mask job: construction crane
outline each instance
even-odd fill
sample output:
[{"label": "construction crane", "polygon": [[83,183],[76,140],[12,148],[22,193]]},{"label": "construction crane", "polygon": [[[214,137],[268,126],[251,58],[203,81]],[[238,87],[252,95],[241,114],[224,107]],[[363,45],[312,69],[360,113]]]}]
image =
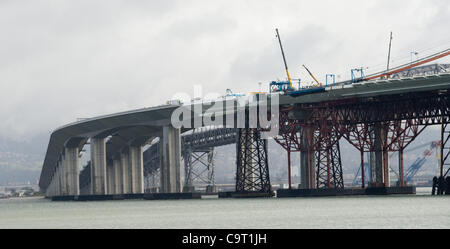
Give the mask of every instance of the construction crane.
[{"label": "construction crane", "polygon": [[294,97],[296,97],[307,94],[318,93],[325,92],[325,87],[322,87],[322,84],[318,82],[316,78],[310,73],[308,69],[307,69],[311,76],[315,79],[318,84],[318,87],[308,88],[300,88],[300,79],[298,79],[299,85],[298,89],[293,88],[292,80],[290,76],[286,60],[279,33],[278,29],[276,29],[276,35],[278,39],[283,59],[287,77],[289,81],[271,81],[269,88],[271,94],[277,92]]},{"label": "construction crane", "polygon": [[293,87],[291,79],[288,68],[284,52],[282,45],[281,40],[278,29],[276,27],[276,35],[278,39],[282,55],[284,63],[287,76],[290,88],[293,89]]},{"label": "construction crane", "polygon": [[432,151],[435,149],[440,147],[440,141],[435,141],[431,142],[430,148],[425,150],[422,157],[416,159],[413,163],[407,170],[405,176],[405,182],[410,182],[417,173],[422,167],[425,163],[428,157],[432,155]]},{"label": "construction crane", "polygon": [[[433,141],[430,143],[426,143],[410,149],[407,151],[413,151],[421,148],[426,146],[430,147],[424,151],[421,157],[418,157],[407,169],[405,175],[405,182],[411,182],[412,180],[422,167],[425,163],[427,161],[428,157],[432,155],[432,151],[440,147],[440,145],[441,141]],[[361,169],[361,164],[354,177],[352,185],[355,186],[359,184],[358,177],[360,173]],[[371,166],[366,162],[364,165],[365,169],[367,169]],[[398,177],[398,173],[396,172],[390,167],[391,171],[395,173]],[[388,157],[391,158],[394,154]],[[366,173],[370,170],[365,170]],[[368,179],[367,176],[366,179]]]},{"label": "construction crane", "polygon": [[[359,184],[358,177],[360,176],[361,166],[361,164],[357,171],[352,182],[352,186],[355,186]],[[365,180],[366,184],[368,183],[369,179],[368,175],[367,175],[369,171],[369,163],[367,162],[364,163],[365,176]],[[362,179],[361,180],[362,182]]]},{"label": "construction crane", "polygon": [[322,82],[321,84],[316,78],[305,65],[302,65],[307,71],[317,84],[317,86],[322,86]]}]

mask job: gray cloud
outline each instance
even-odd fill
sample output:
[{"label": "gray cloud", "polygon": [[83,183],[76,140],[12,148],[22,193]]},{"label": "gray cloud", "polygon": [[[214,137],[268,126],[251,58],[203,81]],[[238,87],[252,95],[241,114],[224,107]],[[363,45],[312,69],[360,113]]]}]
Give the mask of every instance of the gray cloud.
[{"label": "gray cloud", "polygon": [[300,67],[304,63],[323,81],[325,73],[335,73],[348,78],[350,68],[358,66],[385,67],[389,32],[394,30],[393,63],[408,60],[410,51],[425,48],[424,53],[443,45],[450,45],[450,35],[447,30],[450,22],[450,8],[446,0],[421,1],[328,1],[124,1],[0,1],[0,136],[25,137],[49,132],[57,127],[81,118],[162,104],[177,92],[193,93],[193,84],[202,84],[204,92],[224,92],[227,87],[239,92],[256,91],[260,81],[266,87],[270,81],[285,77],[280,53],[274,30],[277,26],[280,30],[292,75],[306,82],[312,81]]}]

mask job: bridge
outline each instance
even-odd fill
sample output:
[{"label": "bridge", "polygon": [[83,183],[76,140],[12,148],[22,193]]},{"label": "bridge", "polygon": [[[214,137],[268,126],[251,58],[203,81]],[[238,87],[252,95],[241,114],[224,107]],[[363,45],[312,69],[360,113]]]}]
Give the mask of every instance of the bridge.
[{"label": "bridge", "polygon": [[[344,189],[339,141],[345,139],[361,152],[361,165],[365,164],[364,152],[369,152],[369,186],[365,186],[364,166],[361,171],[362,182],[361,189],[376,188],[390,188],[388,152],[399,151],[399,178],[398,187],[405,187],[403,163],[403,150],[429,125],[441,125],[441,177],[448,175],[449,153],[450,75],[443,66],[437,68],[438,72],[430,75],[424,70],[389,78],[364,81],[339,83],[327,86],[324,91],[296,96],[276,92],[265,94],[257,94],[247,97],[243,106],[239,103],[240,98],[225,98],[210,102],[195,102],[187,104],[170,104],[124,112],[81,120],[56,129],[51,135],[40,177],[39,186],[46,196],[56,199],[60,197],[74,198],[81,196],[141,195],[145,193],[145,179],[158,174],[159,186],[152,191],[170,195],[192,191],[192,175],[188,173],[193,166],[190,157],[196,152],[210,153],[212,148],[225,144],[236,143],[236,193],[250,194],[254,193],[271,194],[271,189],[267,156],[267,142],[261,135],[267,127],[251,127],[248,115],[244,115],[243,127],[238,127],[240,113],[247,113],[254,108],[260,113],[266,112],[260,105],[272,105],[277,99],[278,117],[269,110],[265,114],[275,122],[279,131],[275,139],[286,151],[288,159],[289,189],[292,189],[290,170],[290,154],[298,151],[301,155],[301,190]],[[79,173],[79,155],[85,146],[90,146],[90,164]],[[215,128],[201,134],[189,134],[194,127],[204,126],[205,119],[216,120]],[[181,112],[190,114],[181,127],[175,127],[171,119],[173,113]],[[182,182],[182,156],[185,162],[185,183]],[[217,139],[221,134],[229,137]],[[213,184],[210,171],[209,183]],[[234,127],[227,130],[222,127]]]},{"label": "bridge", "polygon": [[[181,137],[181,146],[182,150],[181,154],[184,162],[184,175],[183,192],[191,192],[195,191],[194,184],[207,184],[206,188],[209,193],[217,192],[215,185],[214,161],[213,160],[214,152],[213,148],[236,143],[236,129],[228,128],[204,127],[206,128],[195,129],[184,133]],[[161,148],[161,144],[157,138],[143,153],[144,182],[147,179],[146,188],[147,192],[159,192],[160,178],[160,162],[161,158],[160,154]],[[91,162],[89,161],[82,170],[80,174],[80,194],[88,195],[91,188]],[[120,184],[112,184],[114,181],[112,171],[110,171],[107,187],[108,193],[113,194],[119,194],[122,192],[119,189]]]}]

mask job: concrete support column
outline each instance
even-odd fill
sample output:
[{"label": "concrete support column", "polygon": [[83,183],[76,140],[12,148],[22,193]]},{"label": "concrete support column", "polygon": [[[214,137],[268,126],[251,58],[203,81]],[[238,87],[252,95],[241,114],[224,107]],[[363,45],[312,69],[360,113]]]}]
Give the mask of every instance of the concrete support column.
[{"label": "concrete support column", "polygon": [[67,176],[66,172],[67,172],[66,162],[65,158],[65,154],[63,155],[62,155],[60,160],[58,163],[58,167],[60,170],[60,182],[61,180],[60,187],[60,194],[61,196],[65,196],[68,195]]},{"label": "concrete support column", "polygon": [[142,146],[130,146],[129,149],[129,165],[130,169],[131,185],[131,191],[133,194],[137,194],[144,193],[144,182],[143,163],[143,159]]},{"label": "concrete support column", "polygon": [[309,181],[309,173],[308,156],[307,147],[306,150],[301,149],[303,150],[300,153],[300,189],[311,189],[311,184]]},{"label": "concrete support column", "polygon": [[103,195],[107,194],[107,186],[106,163],[106,144],[104,138],[90,138],[91,150],[91,185],[92,191],[90,192],[94,195]]},{"label": "concrete support column", "polygon": [[78,154],[79,156],[79,151],[78,147],[66,147],[65,150],[65,171],[66,177],[67,195],[79,195],[79,178],[78,171],[79,159]]},{"label": "concrete support column", "polygon": [[110,194],[114,194],[114,184],[115,186],[114,170],[112,161],[109,161],[107,165],[107,193]]},{"label": "concrete support column", "polygon": [[371,185],[374,186],[378,186],[378,187],[383,185],[383,152],[382,139],[383,133],[381,125],[381,123],[376,123],[373,130],[374,151],[370,153],[370,159]]},{"label": "concrete support column", "polygon": [[54,174],[54,179],[55,183],[54,184],[56,185],[56,189],[55,194],[59,196],[61,195],[61,185],[62,187],[61,180],[61,168],[59,163],[57,163],[57,167]]},{"label": "concrete support column", "polygon": [[121,164],[120,159],[114,159],[113,161],[114,179],[114,186],[113,190],[114,190],[113,194],[122,194],[123,192],[122,181],[121,168]]},{"label": "concrete support column", "polygon": [[181,138],[180,129],[176,129],[170,126],[164,126],[163,129],[163,134],[160,141],[161,146],[160,150],[161,156],[160,181],[161,193],[179,193],[182,191],[181,174]]},{"label": "concrete support column", "polygon": [[54,177],[52,179],[51,183],[49,187],[49,196],[51,197],[56,195],[56,173],[55,171]]},{"label": "concrete support column", "polygon": [[399,151],[398,158],[399,173],[398,186],[404,187],[405,186],[404,177],[404,167],[403,154],[404,152],[402,147]]},{"label": "concrete support column", "polygon": [[304,132],[304,135],[301,142],[300,163],[300,168],[301,180],[300,189],[311,189],[315,188],[315,158],[313,148],[309,148],[308,139],[313,137],[313,128],[307,127]]},{"label": "concrete support column", "polygon": [[55,187],[54,188],[54,194],[57,196],[61,195],[61,185],[60,172],[59,163],[57,163],[57,167],[56,168],[52,179],[52,183]]},{"label": "concrete support column", "polygon": [[58,178],[57,191],[56,191],[58,196],[61,196],[66,194],[65,190],[66,186],[66,180],[64,164],[63,156],[60,161],[58,163],[58,167],[57,172]]},{"label": "concrete support column", "polygon": [[120,162],[121,166],[122,184],[122,192],[123,194],[127,194],[131,193],[130,176],[129,157],[129,153],[127,150],[122,152],[120,157],[121,161]]}]

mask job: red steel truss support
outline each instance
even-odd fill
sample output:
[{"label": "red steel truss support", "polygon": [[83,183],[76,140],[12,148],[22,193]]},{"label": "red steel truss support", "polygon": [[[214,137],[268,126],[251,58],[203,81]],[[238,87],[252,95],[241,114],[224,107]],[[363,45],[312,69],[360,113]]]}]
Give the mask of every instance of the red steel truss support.
[{"label": "red steel truss support", "polygon": [[344,126],[346,125],[341,125],[339,130],[343,137],[353,146],[360,151],[361,163],[361,170],[362,188],[365,188],[365,181],[366,181],[365,177],[364,156],[364,152],[369,151],[373,151],[373,142],[370,138],[370,133],[373,127],[366,123],[360,124],[355,124]]},{"label": "red steel truss support", "polygon": [[[339,142],[338,141],[340,137],[336,129],[336,121],[332,112],[320,110],[313,110],[307,119],[302,121],[291,119],[288,116],[289,109],[280,112],[280,135],[274,140],[278,143],[287,151],[288,159],[288,181],[289,188],[291,188],[290,153],[301,151],[302,143],[307,143],[309,172],[308,174],[310,187],[314,181],[317,188],[343,188],[344,184],[343,182],[342,169],[340,154]],[[314,159],[316,159],[316,172],[313,172]],[[313,178],[315,173],[316,179]]]},{"label": "red steel truss support", "polygon": [[327,134],[317,134],[317,140],[315,153],[316,155],[316,188],[344,188],[341,163],[339,141],[338,143],[336,134],[329,133]]},{"label": "red steel truss support", "polygon": [[313,148],[314,148],[316,156],[316,188],[343,188],[344,186],[340,153],[339,142],[340,136],[336,129],[338,125],[335,115],[330,109],[326,110],[317,110],[317,109],[312,112],[310,119],[314,120],[318,126],[315,130],[313,144],[308,145]]},{"label": "red steel truss support", "polygon": [[[388,152],[399,151],[399,182],[400,186],[404,186],[403,153],[404,149],[424,130],[426,126],[419,127],[419,122],[416,120],[399,120],[401,121],[384,122],[381,124],[382,132],[381,137],[383,164],[383,182],[385,186],[389,186],[389,175]],[[364,165],[364,152],[371,152],[376,151],[374,140],[371,136],[374,132],[375,125],[371,124],[363,123],[361,124],[354,124],[345,126],[341,126],[340,131],[345,139],[357,149],[360,151],[361,159],[361,165]],[[361,170],[362,187],[365,188],[365,177],[364,166]]]},{"label": "red steel truss support", "polygon": [[[404,180],[403,151],[428,125],[448,123],[450,114],[450,91],[432,91],[428,92],[420,92],[404,93],[393,96],[389,95],[363,98],[352,98],[315,104],[299,104],[287,110],[282,110],[280,114],[280,135],[275,140],[287,150],[289,159],[291,152],[300,151],[303,143],[308,145],[308,158],[310,166],[315,164],[317,171],[315,177],[312,171],[308,176],[315,178],[317,187],[333,187],[334,181],[339,182],[339,173],[334,174],[333,169],[337,172],[341,169],[338,142],[341,136],[361,152],[361,165],[364,165],[364,152],[372,152],[376,155],[371,175],[376,179],[375,183],[389,186],[389,175],[388,152],[399,151],[399,185],[404,187]],[[450,141],[450,132],[446,125],[442,133],[442,150],[446,150],[445,143]],[[450,146],[448,146],[448,153],[442,152],[442,175],[448,174],[448,170],[444,169],[446,160],[450,155]],[[363,166],[361,170],[362,178],[362,187],[365,188],[365,170]],[[294,114],[292,119],[288,117],[288,112],[298,113],[298,117]],[[309,133],[304,131],[309,129]]]},{"label": "red steel truss support", "polygon": [[291,180],[291,152],[299,152],[301,149],[301,138],[302,134],[299,123],[295,120],[289,119],[288,115],[288,111],[281,111],[279,115],[280,120],[279,125],[280,133],[279,131],[279,136],[275,138],[275,141],[283,147],[287,151],[288,165],[288,184],[290,190],[292,185]]}]

